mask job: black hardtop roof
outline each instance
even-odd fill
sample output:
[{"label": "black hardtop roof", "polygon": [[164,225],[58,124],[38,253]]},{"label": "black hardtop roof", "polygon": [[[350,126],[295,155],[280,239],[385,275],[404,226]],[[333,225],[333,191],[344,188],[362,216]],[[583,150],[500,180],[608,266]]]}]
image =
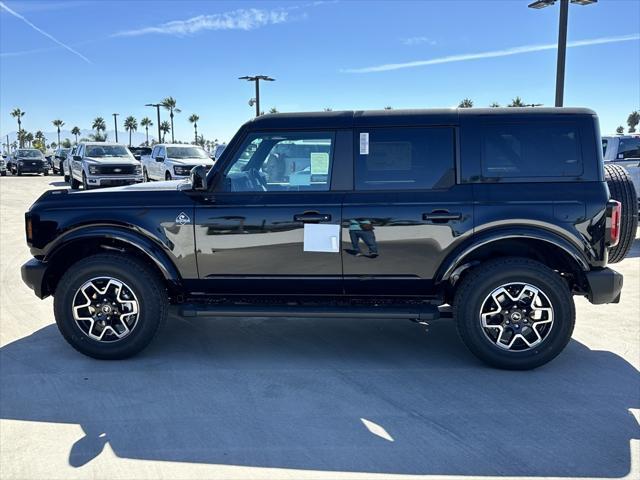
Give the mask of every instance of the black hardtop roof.
[{"label": "black hardtop roof", "polygon": [[590,116],[597,115],[593,110],[585,108],[507,107],[499,107],[495,108],[412,109],[356,111],[333,111],[266,114],[251,120],[244,125],[248,128],[254,130],[296,128],[346,128],[364,126],[401,125],[422,124],[456,124],[460,117],[503,116],[521,117],[526,116],[536,117],[569,115]]}]

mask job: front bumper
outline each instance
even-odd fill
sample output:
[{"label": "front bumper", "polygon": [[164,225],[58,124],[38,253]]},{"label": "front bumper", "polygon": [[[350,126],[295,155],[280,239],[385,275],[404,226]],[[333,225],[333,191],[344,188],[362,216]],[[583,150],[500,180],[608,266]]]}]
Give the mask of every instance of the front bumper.
[{"label": "front bumper", "polygon": [[31,162],[27,162],[20,164],[16,164],[17,169],[19,169],[23,173],[43,173],[49,170],[49,165],[45,163],[44,164],[32,165]]},{"label": "front bumper", "polygon": [[42,299],[49,295],[49,293],[45,286],[44,281],[47,265],[46,263],[34,258],[33,258],[21,266],[21,274],[23,282],[31,289],[32,289],[37,297]]},{"label": "front bumper", "polygon": [[598,269],[586,273],[586,277],[589,289],[587,296],[588,300],[593,304],[619,303],[623,284],[623,275],[609,268]]},{"label": "front bumper", "polygon": [[129,185],[135,183],[139,183],[143,181],[143,175],[113,176],[108,176],[90,175],[85,178],[87,178],[87,182],[90,188],[109,187]]}]

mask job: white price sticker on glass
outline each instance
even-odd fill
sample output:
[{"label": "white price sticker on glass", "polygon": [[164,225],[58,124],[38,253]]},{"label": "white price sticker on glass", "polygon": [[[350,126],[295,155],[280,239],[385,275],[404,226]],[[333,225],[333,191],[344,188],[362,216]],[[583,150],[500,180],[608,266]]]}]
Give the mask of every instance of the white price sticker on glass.
[{"label": "white price sticker on glass", "polygon": [[360,155],[368,155],[369,153],[369,133],[367,132],[361,132],[360,135],[360,140],[359,144],[360,146],[359,151],[360,149]]}]

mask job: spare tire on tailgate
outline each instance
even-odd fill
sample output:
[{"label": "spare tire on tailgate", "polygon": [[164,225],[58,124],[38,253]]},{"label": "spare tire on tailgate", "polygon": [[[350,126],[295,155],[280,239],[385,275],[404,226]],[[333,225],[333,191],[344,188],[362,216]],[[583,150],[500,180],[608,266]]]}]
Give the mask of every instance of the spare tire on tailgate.
[{"label": "spare tire on tailgate", "polygon": [[604,166],[605,172],[605,176],[612,199],[619,201],[622,205],[620,232],[620,238],[618,244],[609,250],[609,263],[615,263],[622,261],[629,251],[634,241],[638,224],[638,201],[636,192],[631,179],[627,171],[621,166],[613,164],[608,164]]}]

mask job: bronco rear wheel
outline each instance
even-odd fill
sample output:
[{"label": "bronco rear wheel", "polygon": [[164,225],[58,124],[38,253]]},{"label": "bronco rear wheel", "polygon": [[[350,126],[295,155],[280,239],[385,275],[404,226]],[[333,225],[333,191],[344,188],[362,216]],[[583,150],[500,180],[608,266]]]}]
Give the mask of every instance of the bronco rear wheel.
[{"label": "bronco rear wheel", "polygon": [[638,225],[638,202],[637,193],[630,177],[626,169],[619,165],[611,164],[605,165],[605,176],[610,192],[611,198],[620,202],[622,206],[620,222],[620,238],[618,244],[609,250],[609,263],[616,263],[623,260],[631,248],[635,237]]},{"label": "bronco rear wheel", "polygon": [[539,262],[523,258],[503,258],[483,263],[464,277],[455,295],[453,311],[460,337],[471,352],[487,364],[500,368],[518,370],[532,369],[549,362],[561,352],[570,340],[575,322],[575,310],[572,296],[567,284],[557,273]]},{"label": "bronco rear wheel", "polygon": [[64,338],[77,350],[86,355],[100,359],[123,359],[136,354],[150,343],[167,316],[168,302],[166,290],[158,274],[136,258],[110,254],[98,254],[80,261],[71,267],[61,278],[54,296],[54,310],[57,325]]}]

